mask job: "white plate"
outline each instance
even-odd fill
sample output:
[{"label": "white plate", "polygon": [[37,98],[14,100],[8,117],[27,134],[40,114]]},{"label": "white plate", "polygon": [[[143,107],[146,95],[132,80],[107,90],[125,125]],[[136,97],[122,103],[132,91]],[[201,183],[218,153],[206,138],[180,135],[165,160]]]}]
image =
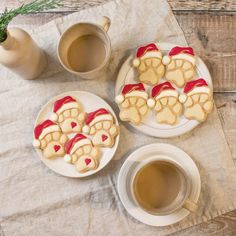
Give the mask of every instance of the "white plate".
[{"label": "white plate", "polygon": [[[101,98],[91,93],[82,91],[69,91],[71,92],[66,92],[57,96],[53,98],[44,105],[40,111],[36,119],[35,126],[44,120],[49,118],[52,111],[54,102],[59,99],[65,96],[71,96],[78,100],[86,112],[91,112],[97,109],[102,108],[106,108],[113,116],[117,125],[118,125],[118,121],[114,112],[110,106]],[[83,173],[79,173],[76,169],[74,165],[67,163],[63,159],[63,157],[52,160],[44,158],[40,149],[36,149],[36,151],[43,163],[49,168],[59,174],[68,177],[73,177],[75,178],[80,177],[84,177],[92,175],[96,173],[102,169],[110,162],[116,151],[119,141],[119,134],[115,140],[115,145],[111,148],[100,148],[102,152],[102,155],[98,169],[93,170]],[[75,134],[70,135],[72,138]]]},{"label": "white plate", "polygon": [[171,160],[178,162],[184,169],[186,169],[191,177],[192,186],[193,186],[189,197],[192,201],[197,203],[200,194],[201,188],[201,184],[200,175],[197,167],[192,159],[182,150],[172,145],[166,144],[160,144],[156,143],[148,145],[142,147],[133,152],[126,160],[120,170],[117,183],[119,196],[125,208],[129,213],[131,215],[138,220],[143,223],[154,226],[166,226],[180,221],[190,214],[190,212],[183,208],[169,215],[161,216],[153,215],[148,213],[136,205],[132,198],[130,190],[130,184],[132,173],[139,162],[148,158],[155,156],[166,156]]},{"label": "white plate", "polygon": [[[173,126],[169,125],[161,124],[157,124],[154,112],[150,112],[145,118],[142,124],[138,126],[136,126],[130,123],[129,124],[138,130],[142,132],[151,136],[165,138],[178,136],[190,131],[197,126],[199,122],[195,120],[188,120],[182,115],[179,120],[179,123]],[[116,97],[121,91],[122,87],[126,84],[138,83],[139,81],[135,79],[138,74],[136,69],[132,67],[132,60],[134,57],[132,54],[124,63],[121,68],[117,80],[115,90]],[[197,56],[196,73],[195,79],[203,77],[205,79],[211,89],[213,89],[211,76],[206,66],[202,60]],[[177,46],[169,43],[157,43],[158,48],[164,53],[162,54],[167,54],[169,50],[175,46]],[[149,93],[152,87],[145,84],[145,87]],[[165,79],[161,79],[160,83],[165,81]],[[183,89],[178,89],[176,90],[180,91]]]}]

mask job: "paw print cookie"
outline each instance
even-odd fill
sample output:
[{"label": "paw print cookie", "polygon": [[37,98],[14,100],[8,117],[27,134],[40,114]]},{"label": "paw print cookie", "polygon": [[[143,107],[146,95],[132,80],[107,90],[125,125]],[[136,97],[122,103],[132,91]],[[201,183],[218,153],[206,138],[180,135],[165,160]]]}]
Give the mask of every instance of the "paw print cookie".
[{"label": "paw print cookie", "polygon": [[86,126],[83,127],[83,132],[89,134],[89,135],[93,135],[92,142],[94,146],[108,147],[112,147],[114,144],[115,138],[118,134],[119,130],[117,125],[114,124],[114,119],[112,115],[106,109],[102,108],[88,114],[85,122]]},{"label": "paw print cookie", "polygon": [[64,149],[64,145],[67,141],[67,139],[68,139],[66,135],[62,133],[61,128],[54,122],[50,120],[45,120],[45,121],[37,125],[34,130],[34,134],[35,138],[33,143],[34,147],[41,149],[45,158],[48,158],[63,157],[65,153]]},{"label": "paw print cookie", "polygon": [[69,163],[75,164],[78,171],[82,173],[92,170],[97,168],[99,164],[100,153],[98,148],[93,146],[91,140],[84,135],[80,133],[78,133],[71,139],[66,143],[66,148],[65,146],[66,154],[64,160]]},{"label": "paw print cookie", "polygon": [[212,92],[207,83],[204,79],[200,78],[200,79],[188,82],[185,86],[184,89],[184,93],[179,96],[179,101],[183,104],[185,109],[184,112],[184,116],[188,119],[192,120],[196,120],[200,122],[202,122],[206,120],[208,114],[212,111],[213,105],[213,99]]},{"label": "paw print cookie", "polygon": [[123,87],[121,94],[116,97],[116,103],[119,104],[120,109],[120,113],[119,115],[121,120],[126,121],[128,121],[135,125],[139,125],[141,123],[148,112],[149,109],[147,105],[148,94],[146,92],[143,84],[141,83],[137,83],[139,84],[128,84]]},{"label": "paw print cookie", "polygon": [[152,98],[148,100],[148,106],[156,111],[156,119],[158,123],[160,123],[172,125],[176,124],[180,115],[182,111],[182,105],[178,100],[178,93],[175,89],[171,84],[170,82],[165,82],[160,84],[153,87],[152,92]]},{"label": "paw print cookie", "polygon": [[186,84],[185,83],[193,79],[195,74],[196,60],[193,49],[190,47],[175,47],[170,50],[170,51],[168,56],[164,56],[162,60],[163,64],[166,65],[165,77],[168,81],[173,83],[178,87],[182,87]]},{"label": "paw print cookie", "polygon": [[156,85],[163,76],[165,71],[165,67],[162,63],[162,53],[154,43],[152,43],[145,46],[138,48],[136,55],[136,57],[133,61],[133,66],[138,69],[139,75],[139,80],[144,83],[152,85]]},{"label": "paw print cookie", "polygon": [[82,110],[79,104],[75,99],[70,96],[66,96],[58,100],[54,103],[53,113],[51,117],[52,120],[58,122],[63,132],[67,134],[74,132],[81,132],[85,118],[85,112],[82,112]]}]

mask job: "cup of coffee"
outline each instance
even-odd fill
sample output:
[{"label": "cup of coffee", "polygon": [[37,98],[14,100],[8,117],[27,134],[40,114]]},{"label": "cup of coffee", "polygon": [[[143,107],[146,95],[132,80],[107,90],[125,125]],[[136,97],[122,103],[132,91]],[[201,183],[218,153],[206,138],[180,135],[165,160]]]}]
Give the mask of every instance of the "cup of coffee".
[{"label": "cup of coffee", "polygon": [[147,212],[154,215],[168,215],[180,209],[180,208],[184,208],[192,212],[196,211],[197,207],[197,204],[191,201],[189,198],[192,186],[189,174],[180,164],[169,158],[164,156],[156,156],[140,162],[135,169],[133,173],[130,186],[133,199],[137,205]]},{"label": "cup of coffee", "polygon": [[64,68],[68,71],[82,78],[87,79],[93,79],[98,77],[107,64],[110,58],[111,54],[111,45],[109,37],[107,33],[110,26],[110,19],[107,17],[103,17],[100,24],[86,23],[78,23],[73,25],[64,32],[61,37],[58,46],[58,56],[59,60]]}]

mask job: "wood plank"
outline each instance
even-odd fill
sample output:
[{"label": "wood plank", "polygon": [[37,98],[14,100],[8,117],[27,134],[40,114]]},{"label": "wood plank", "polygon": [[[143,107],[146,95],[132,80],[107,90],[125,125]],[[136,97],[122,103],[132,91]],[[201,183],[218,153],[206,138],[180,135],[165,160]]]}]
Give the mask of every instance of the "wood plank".
[{"label": "wood plank", "polygon": [[[203,14],[184,12],[179,12],[175,14],[178,21],[184,32],[188,42],[202,58],[206,63],[212,75],[214,83],[214,91],[224,92],[225,91],[236,91],[236,40],[236,14],[227,14],[219,15]],[[28,28],[32,25],[37,26],[69,13],[40,13],[32,16],[19,16],[13,21],[11,25],[17,25],[21,27]]]},{"label": "wood plank", "polygon": [[[231,11],[236,11],[236,1],[234,0],[210,0],[206,1],[192,0],[168,0],[173,10],[177,11],[181,10],[182,11],[228,11],[233,12]],[[49,12],[62,11],[66,12],[71,11],[76,11],[79,9],[84,9],[90,6],[93,6],[101,4],[110,0],[90,0],[86,1],[70,0],[64,0],[64,6],[56,10],[52,10]],[[31,0],[2,0],[0,4],[0,11],[1,11],[6,7],[10,8],[14,8],[18,6],[24,2],[28,2]]]}]

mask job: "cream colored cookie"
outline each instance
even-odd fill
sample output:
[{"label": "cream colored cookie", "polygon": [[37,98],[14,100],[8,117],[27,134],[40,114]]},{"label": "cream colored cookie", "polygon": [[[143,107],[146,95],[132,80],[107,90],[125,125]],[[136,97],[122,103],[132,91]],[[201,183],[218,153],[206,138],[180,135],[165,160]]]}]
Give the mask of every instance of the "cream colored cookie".
[{"label": "cream colored cookie", "polygon": [[96,159],[91,157],[91,156],[89,157],[85,156],[81,156],[77,162],[76,164],[76,168],[80,173],[84,173],[88,171],[97,169],[99,165],[99,161]]},{"label": "cream colored cookie", "polygon": [[138,83],[140,84],[128,84],[123,87],[122,92],[121,94],[116,97],[116,103],[119,104],[120,112],[119,116],[121,120],[130,122],[135,125],[140,125],[147,114],[149,110],[147,103],[148,95],[145,91],[145,89],[142,83]]},{"label": "cream colored cookie", "polygon": [[62,132],[59,126],[54,122],[50,120],[45,120],[45,121],[37,125],[34,130],[35,138],[33,145],[37,148],[41,149],[45,158],[50,158],[50,159],[58,157],[63,157],[65,153],[64,146],[68,139],[66,135],[62,133]]},{"label": "cream colored cookie", "polygon": [[69,96],[66,96],[61,99],[57,100],[54,104],[53,115],[52,113],[51,119],[59,123],[60,126],[63,132],[67,134],[74,132],[81,132],[86,117],[86,113],[81,111],[83,110],[82,109],[77,101],[73,98]]},{"label": "cream colored cookie", "polygon": [[133,66],[137,69],[139,73],[139,77],[137,78],[141,81],[140,82],[148,84],[153,85],[157,84],[163,76],[165,72],[165,68],[163,64],[162,63],[162,55],[161,51],[157,48],[156,44],[152,43],[145,46],[138,48],[136,55],[136,57],[133,61]]},{"label": "cream colored cookie", "polygon": [[196,67],[196,59],[194,55],[193,49],[190,47],[175,47],[170,50],[169,55],[170,56],[164,56],[162,60],[163,64],[166,66],[165,77],[167,80],[173,83],[178,87],[182,87],[186,84],[185,83],[193,79],[195,75]]},{"label": "cream colored cookie", "polygon": [[212,111],[213,107],[213,101],[212,92],[211,90],[204,79],[197,79],[199,80],[192,81],[186,84],[185,89],[184,87],[184,92],[179,98],[180,102],[183,103],[184,107],[184,115],[187,119],[194,120],[201,122],[205,121],[209,113]]},{"label": "cream colored cookie", "polygon": [[149,107],[154,109],[156,113],[156,118],[157,122],[163,124],[174,125],[177,123],[182,112],[182,106],[178,99],[178,93],[172,85],[168,82],[164,82],[164,83],[154,86],[152,90],[152,98],[148,100],[148,103]]},{"label": "cream colored cookie", "polygon": [[[76,165],[76,169],[80,172],[85,172],[92,169],[96,169],[99,165],[99,159],[101,155],[101,153],[98,147],[94,147],[90,139],[84,135],[80,133],[77,133],[73,138],[68,141],[65,148],[66,152],[64,159],[67,162]],[[91,161],[87,161],[87,159],[89,160]]]},{"label": "cream colored cookie", "polygon": [[83,128],[83,132],[87,134],[92,135],[92,142],[94,146],[108,147],[112,147],[113,146],[115,142],[115,138],[118,134],[119,133],[119,129],[118,125],[114,124],[114,118],[110,112],[107,109],[101,108],[97,110],[88,114],[85,123],[86,124]]}]

